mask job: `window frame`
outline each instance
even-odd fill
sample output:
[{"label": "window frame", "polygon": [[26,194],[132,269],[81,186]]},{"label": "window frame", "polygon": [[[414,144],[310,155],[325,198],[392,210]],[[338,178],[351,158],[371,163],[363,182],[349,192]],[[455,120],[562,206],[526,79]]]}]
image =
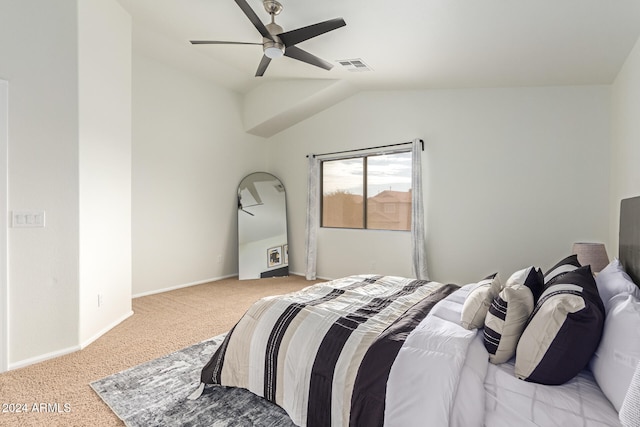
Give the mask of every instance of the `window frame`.
[{"label": "window frame", "polygon": [[[382,231],[411,232],[411,224],[409,224],[409,229],[369,228],[368,223],[368,158],[376,156],[388,155],[412,152],[411,148],[402,148],[400,149],[381,151],[373,151],[362,154],[357,154],[320,159],[319,172],[320,201],[319,206],[320,211],[319,214],[319,228],[336,229],[361,230]],[[363,227],[350,227],[328,226],[323,225],[324,221],[324,163],[339,160],[347,160],[349,159],[361,159],[363,163],[362,176],[363,197],[362,220]]]}]

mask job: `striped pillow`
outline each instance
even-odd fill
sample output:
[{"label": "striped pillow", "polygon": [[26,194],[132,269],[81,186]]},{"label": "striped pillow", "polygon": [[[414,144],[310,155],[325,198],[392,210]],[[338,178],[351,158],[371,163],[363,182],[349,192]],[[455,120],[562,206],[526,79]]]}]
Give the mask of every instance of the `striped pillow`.
[{"label": "striped pillow", "polygon": [[534,298],[534,306],[543,290],[544,286],[544,277],[541,270],[532,266],[525,269],[514,272],[505,285],[505,287],[511,286],[513,284],[523,284],[531,290]]},{"label": "striped pillow", "polygon": [[515,375],[521,379],[542,384],[557,385],[565,383],[579,373],[588,363],[599,343],[604,325],[604,307],[599,295],[590,266],[587,265],[557,277],[545,286],[545,290],[541,296],[517,346],[515,369]]},{"label": "striped pillow", "polygon": [[462,308],[461,319],[462,326],[467,329],[474,329],[481,328],[484,324],[485,318],[489,308],[493,300],[498,294],[501,288],[501,284],[498,277],[498,273],[494,273],[476,284],[475,284],[465,300]]},{"label": "striped pillow", "polygon": [[575,254],[567,257],[560,261],[550,269],[544,274],[544,284],[547,285],[551,281],[557,277],[565,273],[575,270],[581,266]]},{"label": "striped pillow", "polygon": [[541,272],[532,267],[515,272],[507,281],[505,287],[493,301],[485,318],[484,333],[484,343],[489,355],[490,362],[496,364],[503,363],[509,360],[515,353],[518,342],[528,319],[534,308],[534,298],[532,290],[541,288]]}]

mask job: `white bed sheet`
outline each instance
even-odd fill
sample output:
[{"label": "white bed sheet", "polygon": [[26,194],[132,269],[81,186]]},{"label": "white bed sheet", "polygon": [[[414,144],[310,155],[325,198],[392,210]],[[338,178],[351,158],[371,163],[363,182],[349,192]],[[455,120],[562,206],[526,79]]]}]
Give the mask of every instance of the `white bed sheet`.
[{"label": "white bed sheet", "polygon": [[[548,386],[516,379],[514,372],[515,357],[505,364],[496,365],[489,363],[481,331],[465,331],[459,322],[462,305],[470,288],[465,286],[437,304],[420,326],[407,338],[407,348],[428,349],[434,350],[434,341],[444,337],[455,350],[446,358],[447,364],[438,359],[434,360],[434,351],[413,351],[409,353],[416,357],[407,363],[398,363],[403,367],[409,367],[407,377],[400,382],[398,375],[391,375],[387,397],[392,396],[406,405],[396,403],[388,406],[389,414],[385,413],[385,425],[394,426],[425,425],[423,420],[429,420],[429,425],[448,425],[452,427],[602,427],[606,426],[621,427],[617,412],[598,386],[590,371],[585,370],[568,382],[560,386]],[[436,383],[444,381],[442,374],[452,383],[446,386],[433,387]],[[467,335],[462,339],[461,331],[471,332],[472,339]],[[416,339],[423,335],[429,337],[418,344]],[[462,363],[456,361],[461,354],[466,354]],[[413,384],[419,390],[409,390],[408,384]],[[415,366],[420,366],[420,375],[416,375]],[[423,399],[421,403],[414,402],[418,395]],[[441,406],[442,413],[434,410],[434,406]],[[403,370],[394,365],[397,373]],[[425,400],[434,404],[426,405]],[[452,401],[451,392],[455,395]]]},{"label": "white bed sheet", "polygon": [[575,378],[560,386],[547,386],[519,380],[514,375],[514,359],[508,362],[500,365],[489,364],[485,384],[485,426],[490,427],[535,426],[554,427],[570,427],[621,426],[616,410],[599,388],[592,374],[585,369]]}]

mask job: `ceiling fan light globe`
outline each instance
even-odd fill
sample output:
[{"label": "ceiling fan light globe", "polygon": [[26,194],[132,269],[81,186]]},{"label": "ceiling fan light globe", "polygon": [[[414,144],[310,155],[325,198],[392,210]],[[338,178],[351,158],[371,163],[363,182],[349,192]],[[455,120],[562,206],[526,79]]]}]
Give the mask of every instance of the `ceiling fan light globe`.
[{"label": "ceiling fan light globe", "polygon": [[264,53],[268,58],[273,59],[282,57],[284,54],[284,48],[280,48],[275,46],[270,46],[272,47],[267,47],[264,49]]}]

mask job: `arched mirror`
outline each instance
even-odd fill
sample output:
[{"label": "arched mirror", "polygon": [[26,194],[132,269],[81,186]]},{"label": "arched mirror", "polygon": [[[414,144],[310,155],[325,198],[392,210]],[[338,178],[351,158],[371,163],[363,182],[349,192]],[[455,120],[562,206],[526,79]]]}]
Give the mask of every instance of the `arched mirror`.
[{"label": "arched mirror", "polygon": [[273,175],[263,172],[256,172],[245,177],[240,183],[238,190],[238,227],[239,249],[239,280],[269,277],[284,276],[288,275],[288,249],[285,189],[280,180]]}]

